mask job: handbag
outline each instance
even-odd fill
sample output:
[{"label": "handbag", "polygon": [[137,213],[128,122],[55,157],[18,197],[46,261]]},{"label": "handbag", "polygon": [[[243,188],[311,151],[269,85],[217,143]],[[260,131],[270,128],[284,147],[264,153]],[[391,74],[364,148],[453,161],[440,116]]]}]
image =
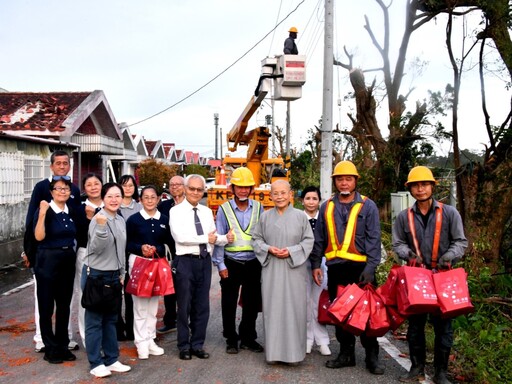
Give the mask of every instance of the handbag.
[{"label": "handbag", "polygon": [[341,292],[338,289],[338,296],[333,301],[331,305],[328,309],[328,313],[329,315],[336,325],[340,325],[347,319],[350,314],[352,310],[361,298],[365,291],[356,284],[349,284],[342,289]]},{"label": "handbag", "polygon": [[173,281],[172,274],[169,262],[166,258],[157,258],[157,269],[156,273],[155,280],[152,291],[152,296],[163,296],[175,293]]},{"label": "handbag", "polygon": [[368,322],[368,326],[366,330],[366,335],[372,337],[382,337],[389,331],[390,327],[390,322],[388,312],[385,305],[384,301],[378,293],[370,286],[369,292],[370,306],[370,314]]},{"label": "handbag", "polygon": [[394,331],[399,328],[399,327],[406,319],[406,317],[400,314],[397,308],[398,307],[391,306],[387,306],[386,308],[390,325],[390,330]]},{"label": "handbag", "polygon": [[87,276],[81,299],[81,303],[82,307],[93,312],[106,313],[117,313],[121,304],[122,290],[122,286],[120,282],[110,283],[108,285],[102,277],[92,277],[90,274],[90,267],[87,267]]},{"label": "handbag", "polygon": [[158,259],[141,257],[142,256],[136,256],[133,266],[131,270],[130,279],[126,287],[126,292],[135,296],[148,298],[153,296],[153,287],[155,283],[156,276],[158,265]]},{"label": "handbag", "polygon": [[403,266],[398,269],[397,292],[397,303],[400,314],[405,315],[428,313],[432,313],[437,311],[439,307],[438,300],[435,290],[432,277],[432,271],[425,268],[409,266]]},{"label": "handbag", "polygon": [[398,277],[398,270],[400,269],[400,265],[394,264],[390,270],[387,278],[385,282],[375,290],[380,296],[384,302],[388,306],[396,306],[397,304],[396,299],[397,301],[397,285],[396,285]]},{"label": "handbag", "polygon": [[433,274],[433,280],[440,307],[441,315],[442,318],[450,318],[470,313],[474,311],[474,307],[471,302],[467,280],[467,274],[463,268],[455,268],[437,272]]},{"label": "handbag", "polygon": [[365,331],[370,315],[370,290],[365,287],[363,294],[352,310],[346,321],[342,326],[345,330],[357,336],[361,335]]},{"label": "handbag", "polygon": [[334,325],[336,324],[333,320],[328,313],[328,308],[330,307],[331,303],[328,290],[324,288],[321,292],[319,297],[318,308],[318,315],[317,317],[318,323],[325,325]]}]

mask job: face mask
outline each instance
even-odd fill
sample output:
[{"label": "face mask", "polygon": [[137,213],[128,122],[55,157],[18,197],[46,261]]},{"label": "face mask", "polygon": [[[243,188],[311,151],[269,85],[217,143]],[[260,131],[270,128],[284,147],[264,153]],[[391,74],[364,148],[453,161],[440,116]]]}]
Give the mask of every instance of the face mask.
[{"label": "face mask", "polygon": [[347,196],[351,194],[351,192],[347,191],[343,191],[339,193],[342,194],[340,195]]},{"label": "face mask", "polygon": [[238,198],[239,201],[244,202],[248,200],[248,198]]}]

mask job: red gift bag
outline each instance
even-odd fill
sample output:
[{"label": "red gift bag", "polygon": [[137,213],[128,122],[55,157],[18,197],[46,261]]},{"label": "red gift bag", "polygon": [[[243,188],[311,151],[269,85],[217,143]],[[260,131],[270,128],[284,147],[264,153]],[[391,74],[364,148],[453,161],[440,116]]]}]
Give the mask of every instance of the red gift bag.
[{"label": "red gift bag", "polygon": [[158,258],[157,261],[158,265],[155,280],[152,291],[152,296],[163,296],[175,293],[173,282],[171,269],[168,260],[165,258]]},{"label": "red gift bag", "polygon": [[388,314],[388,318],[390,323],[390,330],[394,331],[395,330],[406,320],[406,317],[401,315],[398,310],[397,307],[391,306],[387,306],[386,309]]},{"label": "red gift bag", "polygon": [[338,295],[331,305],[328,309],[328,313],[331,318],[338,325],[346,320],[355,306],[363,295],[365,291],[356,284],[349,284],[340,291],[338,288]]},{"label": "red gift bag", "polygon": [[403,266],[398,269],[397,292],[397,303],[400,314],[405,315],[436,312],[439,308],[438,300],[433,283],[432,275],[432,271],[425,268],[407,266]]},{"label": "red gift bag", "polygon": [[368,326],[366,330],[366,335],[372,337],[380,337],[385,335],[389,331],[390,327],[390,322],[387,310],[384,301],[381,297],[374,289],[369,290],[370,296],[370,314],[368,322]]},{"label": "red gift bag", "polygon": [[398,270],[400,269],[400,265],[393,265],[389,272],[388,276],[384,284],[377,288],[376,291],[380,296],[384,302],[388,306],[397,306],[397,285],[396,285],[398,277]]},{"label": "red gift bag", "polygon": [[130,279],[126,287],[126,292],[139,297],[151,297],[152,295],[153,287],[155,282],[158,265],[158,259],[148,258],[137,256],[135,259],[130,275]]},{"label": "red gift bag", "polygon": [[470,300],[469,290],[467,282],[467,274],[463,268],[456,268],[443,271],[439,271],[433,274],[433,280],[439,303],[441,312],[441,317],[446,318],[450,318],[473,312],[474,308]]},{"label": "red gift bag", "polygon": [[320,324],[329,325],[333,325],[335,324],[331,317],[329,316],[328,311],[329,306],[330,307],[331,303],[329,297],[329,293],[327,289],[323,289],[321,293],[319,298],[318,311],[318,315],[317,319]]},{"label": "red gift bag", "polygon": [[363,291],[363,294],[352,310],[345,323],[342,324],[342,327],[347,331],[357,336],[361,335],[365,331],[370,315],[370,298],[371,292],[368,288]]}]

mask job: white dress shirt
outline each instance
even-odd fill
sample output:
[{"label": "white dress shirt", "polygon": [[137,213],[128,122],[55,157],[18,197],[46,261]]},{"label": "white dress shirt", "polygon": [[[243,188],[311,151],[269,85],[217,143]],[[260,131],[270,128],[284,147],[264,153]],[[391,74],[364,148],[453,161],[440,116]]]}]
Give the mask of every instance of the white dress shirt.
[{"label": "white dress shirt", "polygon": [[[175,241],[177,256],[188,254],[199,255],[200,253],[199,244],[206,244],[210,256],[214,247],[208,241],[208,234],[212,232],[216,231],[212,210],[204,205],[199,204],[195,207],[193,206],[185,199],[183,202],[173,207],[169,212],[169,223],[172,236]],[[203,235],[198,235],[196,230],[193,207],[197,209],[197,213],[204,233]],[[223,246],[228,244],[226,235],[217,235],[217,239],[214,245]]]}]

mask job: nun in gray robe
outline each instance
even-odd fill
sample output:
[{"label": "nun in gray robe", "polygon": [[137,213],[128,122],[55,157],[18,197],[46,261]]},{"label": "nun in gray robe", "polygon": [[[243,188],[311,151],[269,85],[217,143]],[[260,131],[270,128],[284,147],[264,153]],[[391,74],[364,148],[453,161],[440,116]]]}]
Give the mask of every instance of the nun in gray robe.
[{"label": "nun in gray robe", "polygon": [[266,362],[271,363],[277,362],[292,363],[298,363],[304,360],[306,354],[307,286],[309,277],[307,265],[309,256],[314,244],[314,237],[308,220],[302,211],[294,208],[290,204],[280,208],[276,207],[263,213],[252,235],[252,242],[256,256],[262,265],[262,291]]}]

